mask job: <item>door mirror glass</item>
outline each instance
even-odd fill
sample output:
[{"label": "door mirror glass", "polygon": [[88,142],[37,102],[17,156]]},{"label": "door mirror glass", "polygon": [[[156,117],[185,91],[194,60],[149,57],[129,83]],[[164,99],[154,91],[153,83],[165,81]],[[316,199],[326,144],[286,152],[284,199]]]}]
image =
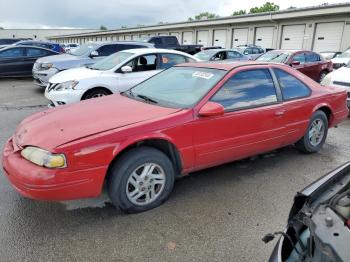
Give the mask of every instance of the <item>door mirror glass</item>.
[{"label": "door mirror glass", "polygon": [[209,101],[201,108],[198,115],[201,117],[219,116],[224,115],[224,107],[220,104],[215,102],[211,102]]},{"label": "door mirror glass", "polygon": [[294,61],[296,60],[292,61],[291,65],[294,66],[300,65],[300,61]]},{"label": "door mirror glass", "polygon": [[90,54],[90,56],[91,58],[99,56],[99,53],[96,51],[92,51]]},{"label": "door mirror glass", "polygon": [[129,66],[123,66],[121,69],[122,72],[125,73],[129,73],[133,71],[131,67]]}]

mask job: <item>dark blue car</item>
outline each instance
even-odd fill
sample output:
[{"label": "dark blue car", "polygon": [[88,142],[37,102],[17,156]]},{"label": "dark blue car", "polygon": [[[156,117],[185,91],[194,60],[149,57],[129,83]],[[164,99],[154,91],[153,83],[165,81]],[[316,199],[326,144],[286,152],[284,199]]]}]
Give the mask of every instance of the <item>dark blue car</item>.
[{"label": "dark blue car", "polygon": [[60,53],[65,53],[65,51],[63,47],[59,44],[53,42],[49,42],[34,40],[22,40],[24,41],[19,41],[13,44],[13,45],[30,46],[34,46],[43,48],[47,49]]}]

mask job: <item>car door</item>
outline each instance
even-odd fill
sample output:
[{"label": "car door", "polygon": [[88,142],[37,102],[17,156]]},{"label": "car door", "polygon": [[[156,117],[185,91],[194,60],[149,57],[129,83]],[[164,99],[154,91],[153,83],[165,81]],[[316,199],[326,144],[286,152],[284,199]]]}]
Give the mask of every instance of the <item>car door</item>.
[{"label": "car door", "polygon": [[157,54],[145,54],[147,55],[142,55],[135,58],[126,64],[126,66],[130,66],[133,72],[123,73],[120,68],[117,72],[118,76],[117,75],[118,81],[118,88],[120,92],[127,90],[152,76],[161,71],[159,64],[159,58]]},{"label": "car door", "polygon": [[318,81],[322,70],[322,66],[320,63],[320,57],[315,53],[311,52],[307,52],[305,53],[306,59],[306,63],[305,65],[307,66],[308,76],[316,81]]},{"label": "car door", "polygon": [[[310,77],[310,69],[307,64],[306,61],[306,53],[304,52],[301,52],[294,54],[291,59],[292,63],[291,66],[304,74]],[[299,62],[299,64],[294,64],[293,62]]]},{"label": "car door", "polygon": [[279,147],[283,144],[285,132],[285,128],[283,124],[284,110],[280,94],[271,75],[270,71],[267,66],[255,66],[254,69],[250,69],[242,68],[234,70],[230,77],[223,85],[209,100],[220,104],[224,107],[225,111],[224,115],[211,117],[198,117],[195,120],[194,137],[194,143],[196,158],[196,168],[199,169],[247,157],[271,150]]},{"label": "car door", "polygon": [[17,47],[8,49],[2,50],[0,50],[0,76],[19,76],[23,75],[25,71],[23,61],[25,57],[25,51],[23,47]]},{"label": "car door", "polygon": [[24,70],[26,74],[30,75],[32,72],[33,66],[36,60],[39,58],[53,54],[53,53],[50,52],[46,50],[37,48],[30,47],[26,47],[25,50],[25,57],[23,60],[23,70]]},{"label": "car door", "polygon": [[285,143],[286,145],[294,143],[300,139],[304,134],[308,125],[314,105],[311,100],[311,91],[309,87],[300,79],[292,75],[286,71],[280,68],[274,68],[274,72],[277,80],[279,84],[283,99],[284,110],[284,125],[286,129]]}]

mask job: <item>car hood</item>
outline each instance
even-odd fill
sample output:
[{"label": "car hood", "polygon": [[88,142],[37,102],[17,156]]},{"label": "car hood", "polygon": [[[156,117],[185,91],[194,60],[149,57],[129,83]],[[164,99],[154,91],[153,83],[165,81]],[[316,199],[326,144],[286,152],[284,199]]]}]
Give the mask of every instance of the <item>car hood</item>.
[{"label": "car hood", "polygon": [[344,67],[342,67],[330,73],[331,78],[332,76],[332,81],[350,82],[350,78],[349,76],[350,72],[350,68]]},{"label": "car hood", "polygon": [[332,63],[339,64],[347,64],[350,60],[350,58],[342,58],[339,57],[331,59]]},{"label": "car hood", "polygon": [[161,118],[179,111],[182,109],[167,108],[145,103],[122,96],[118,94],[108,96],[89,100],[73,104],[52,109],[37,113],[27,118],[20,123],[17,128],[14,135],[14,141],[17,146],[21,148],[30,145],[39,147],[48,150],[52,150],[58,146],[96,134],[149,120]]},{"label": "car hood", "polygon": [[78,56],[74,56],[70,54],[62,54],[58,55],[54,55],[41,58],[36,61],[38,63],[52,63],[54,67],[60,70],[72,68],[94,63],[95,61],[92,59],[88,57]]},{"label": "car hood", "polygon": [[78,68],[74,68],[66,70],[63,71],[56,74],[49,79],[50,83],[61,83],[72,80],[76,80],[78,81],[85,78],[92,77],[99,77],[103,71],[95,70],[90,69],[85,67],[82,67]]}]

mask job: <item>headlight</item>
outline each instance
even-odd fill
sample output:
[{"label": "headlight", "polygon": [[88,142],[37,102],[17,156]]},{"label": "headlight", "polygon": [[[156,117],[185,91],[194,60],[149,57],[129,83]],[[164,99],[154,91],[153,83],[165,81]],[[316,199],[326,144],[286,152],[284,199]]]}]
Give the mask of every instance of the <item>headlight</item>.
[{"label": "headlight", "polygon": [[323,86],[328,86],[332,84],[332,79],[330,75],[326,75],[322,81],[321,84]]},{"label": "headlight", "polygon": [[49,69],[53,67],[53,64],[51,63],[42,63],[41,66],[41,68],[45,69]]},{"label": "headlight", "polygon": [[56,86],[54,90],[57,91],[61,91],[65,90],[74,89],[79,82],[75,80],[71,81],[69,81],[61,83]]},{"label": "headlight", "polygon": [[66,159],[64,155],[65,154],[53,154],[45,150],[35,147],[29,146],[24,148],[21,152],[22,157],[35,164],[46,167],[51,168],[63,168],[67,166],[66,163]]}]

